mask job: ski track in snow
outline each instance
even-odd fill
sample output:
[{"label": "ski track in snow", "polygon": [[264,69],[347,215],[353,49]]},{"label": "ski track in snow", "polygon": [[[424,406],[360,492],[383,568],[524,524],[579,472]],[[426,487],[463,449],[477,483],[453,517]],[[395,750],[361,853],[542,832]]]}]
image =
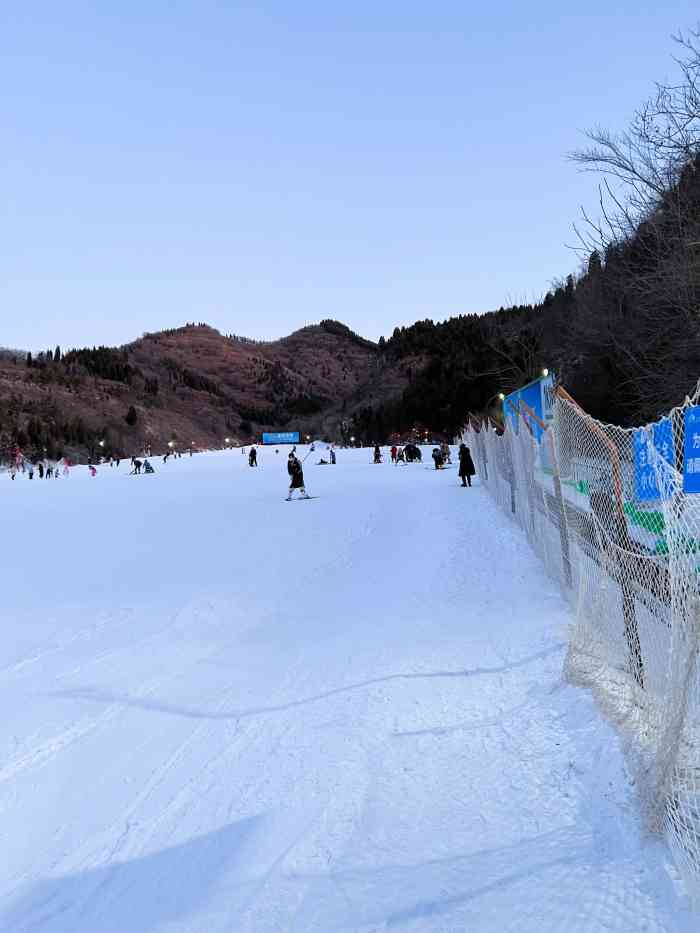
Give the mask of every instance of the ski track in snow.
[{"label": "ski track in snow", "polygon": [[[0,480],[4,514],[18,532],[0,541],[7,582],[0,661],[0,834],[0,932],[17,933],[381,933],[388,931],[517,933],[689,933],[698,929],[663,843],[644,835],[616,736],[600,717],[589,695],[561,682],[569,611],[519,534],[477,485],[456,495],[456,473],[367,463],[368,450],[340,451],[337,467],[305,465],[307,484],[319,501],[312,510],[284,506],[285,458],[263,449],[257,471],[234,451],[169,462],[145,481],[103,466],[94,480],[82,468],[60,483]],[[48,561],[33,558],[31,532],[49,514],[62,539]],[[96,522],[109,533],[92,545]]]}]

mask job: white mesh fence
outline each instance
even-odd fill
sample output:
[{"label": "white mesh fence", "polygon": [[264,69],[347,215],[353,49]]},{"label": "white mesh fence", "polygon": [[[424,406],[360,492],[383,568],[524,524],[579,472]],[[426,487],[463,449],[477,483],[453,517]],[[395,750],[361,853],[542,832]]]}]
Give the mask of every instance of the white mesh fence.
[{"label": "white mesh fence", "polygon": [[700,411],[696,436],[691,432],[697,395],[657,424],[627,430],[595,421],[564,395],[554,395],[553,419],[547,427],[524,405],[517,412],[517,431],[510,427],[500,437],[493,429],[469,432],[480,480],[502,509],[518,523],[576,611],[565,669],[569,678],[592,689],[604,712],[619,730],[651,829],[665,832],[693,899],[700,901],[700,669],[698,662],[700,623],[700,495],[684,492],[683,473],[685,433],[690,450],[697,446],[697,464],[687,459],[686,471],[700,473]]}]

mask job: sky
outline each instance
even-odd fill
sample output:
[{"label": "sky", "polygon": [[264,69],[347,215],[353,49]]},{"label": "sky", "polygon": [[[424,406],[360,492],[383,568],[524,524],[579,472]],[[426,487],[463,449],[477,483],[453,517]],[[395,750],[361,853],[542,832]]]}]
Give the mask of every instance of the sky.
[{"label": "sky", "polygon": [[324,318],[336,318],[373,340],[417,319],[440,319],[536,299],[579,264],[572,228],[582,205],[595,212],[598,180],[577,170],[567,157],[593,125],[622,129],[657,81],[675,77],[673,33],[698,25],[697,1],[589,0],[578,9],[552,0],[472,4],[463,0],[356,2],[168,2],[41,2],[4,5],[0,15],[0,208],[0,345],[24,348],[124,343],[148,332],[194,320],[207,322],[223,331],[270,340]]}]

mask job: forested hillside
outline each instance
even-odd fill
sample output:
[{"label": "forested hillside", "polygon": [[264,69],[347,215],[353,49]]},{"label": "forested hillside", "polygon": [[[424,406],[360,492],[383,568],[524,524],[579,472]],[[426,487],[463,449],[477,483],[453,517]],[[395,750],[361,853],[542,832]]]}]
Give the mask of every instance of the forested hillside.
[{"label": "forested hillside", "polygon": [[359,434],[381,437],[391,430],[405,431],[418,422],[452,434],[464,423],[467,412],[498,411],[497,393],[510,391],[538,375],[544,366],[555,370],[559,378],[586,409],[603,420],[628,425],[652,419],[683,399],[700,377],[700,36],[678,37],[679,81],[657,87],[656,94],[639,108],[627,129],[617,134],[598,129],[589,133],[589,148],[573,154],[574,163],[601,176],[599,216],[583,215],[576,230],[581,260],[579,272],[564,279],[537,304],[503,309],[491,314],[462,316],[437,325],[428,320],[397,330],[382,348],[392,362],[414,353],[429,359],[428,366],[414,377],[400,399],[383,406],[365,406],[355,425]]},{"label": "forested hillside", "polygon": [[194,324],[146,335],[130,344],[119,348],[97,347],[62,352],[60,347],[34,355],[10,351],[0,351],[0,459],[10,460],[18,446],[28,459],[67,457],[85,460],[102,454],[129,455],[150,446],[161,451],[171,443],[177,448],[221,447],[228,443],[248,443],[267,429],[292,429],[341,440],[357,407],[369,399],[378,403],[400,395],[408,380],[409,361],[386,359],[376,346],[338,322],[327,320],[277,341],[261,342],[223,334],[205,324]]}]

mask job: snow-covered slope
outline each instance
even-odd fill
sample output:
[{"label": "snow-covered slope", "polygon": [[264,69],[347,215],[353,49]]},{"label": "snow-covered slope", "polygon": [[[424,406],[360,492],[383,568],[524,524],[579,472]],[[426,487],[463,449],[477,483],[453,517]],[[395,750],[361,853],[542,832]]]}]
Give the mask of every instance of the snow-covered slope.
[{"label": "snow-covered slope", "polygon": [[1,478],[3,592],[0,656],[0,930],[15,933],[317,933],[386,931],[538,931],[686,932],[697,928],[676,888],[663,844],[643,837],[615,735],[599,718],[589,697],[560,680],[569,612],[519,535],[479,488],[460,489],[455,470],[438,473],[423,466],[370,465],[370,450],[339,451],[337,467],[313,465],[325,452],[318,448],[306,462],[307,486],[319,499],[286,503],[285,451],[262,450],[257,471],[235,450],[155,464],[157,475],[136,477],[102,466],[94,479],[82,468],[56,481]]}]

